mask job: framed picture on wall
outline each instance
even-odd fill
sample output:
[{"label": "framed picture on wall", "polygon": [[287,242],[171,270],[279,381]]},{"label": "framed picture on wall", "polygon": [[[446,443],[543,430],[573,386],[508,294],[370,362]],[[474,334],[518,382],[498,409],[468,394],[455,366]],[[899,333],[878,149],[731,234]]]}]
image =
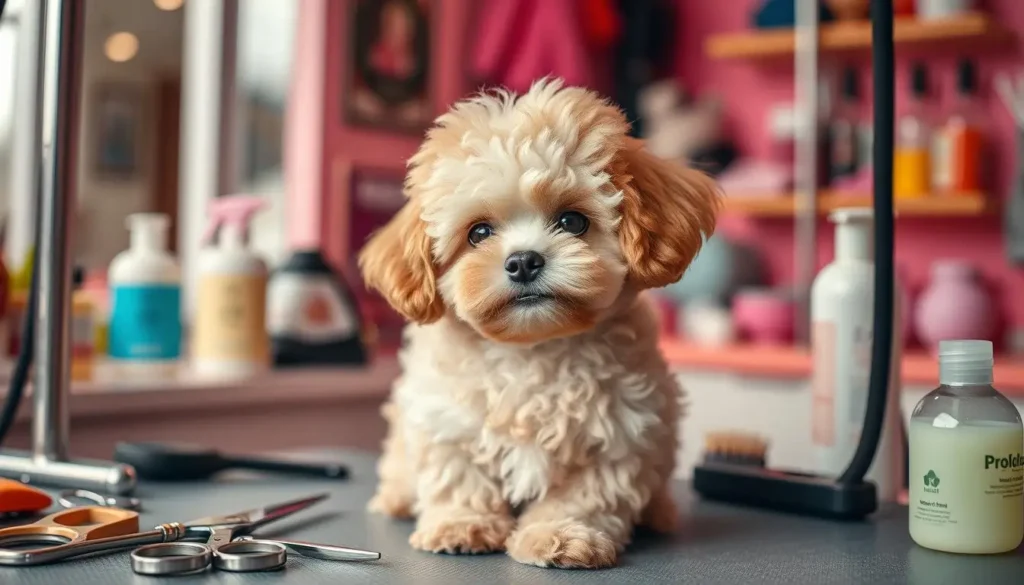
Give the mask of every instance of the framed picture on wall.
[{"label": "framed picture on wall", "polygon": [[350,196],[350,216],[349,243],[350,257],[346,265],[352,268],[352,273],[347,276],[353,284],[363,315],[375,324],[378,334],[378,343],[385,348],[397,347],[400,343],[404,319],[392,309],[381,296],[366,290],[356,267],[358,254],[372,233],[386,224],[405,203],[405,197],[403,193],[404,172],[384,169],[356,168],[351,171]]},{"label": "framed picture on wall", "polygon": [[349,124],[420,133],[433,119],[431,54],[432,40],[432,22],[439,4],[438,0],[350,0],[350,40],[345,61],[347,65],[347,82],[343,96],[346,118]]},{"label": "framed picture on wall", "polygon": [[122,85],[103,85],[94,94],[92,141],[90,147],[94,158],[93,167],[97,175],[104,178],[123,179],[133,179],[139,171],[141,155],[143,107],[140,90]]}]

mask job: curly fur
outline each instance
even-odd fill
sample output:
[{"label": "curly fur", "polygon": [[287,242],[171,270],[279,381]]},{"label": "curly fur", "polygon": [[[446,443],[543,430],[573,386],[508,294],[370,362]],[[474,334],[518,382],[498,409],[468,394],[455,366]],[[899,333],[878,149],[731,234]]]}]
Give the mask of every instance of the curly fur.
[{"label": "curly fur", "polygon": [[[628,125],[621,112],[591,92],[544,79],[522,96],[497,91],[461,101],[440,118],[411,162],[406,185],[407,204],[390,224],[373,236],[359,257],[365,280],[410,321],[400,359],[404,371],[383,411],[390,425],[379,467],[380,484],[370,508],[393,516],[418,518],[410,543],[423,551],[472,553],[505,550],[517,561],[544,566],[590,568],[614,565],[638,523],[664,532],[675,528],[676,511],[667,487],[674,465],[683,393],[657,350],[657,321],[639,292],[678,280],[714,226],[720,199],[713,183],[702,174],[658,160],[627,136]],[[528,284],[510,282],[502,267],[509,253],[524,250],[536,250],[547,259],[541,277]],[[585,234],[574,235],[558,230],[554,219],[566,209],[584,214],[591,223]],[[483,220],[494,227],[493,235],[474,246],[467,242],[468,229]],[[544,301],[518,305],[518,295],[537,293]]]}]

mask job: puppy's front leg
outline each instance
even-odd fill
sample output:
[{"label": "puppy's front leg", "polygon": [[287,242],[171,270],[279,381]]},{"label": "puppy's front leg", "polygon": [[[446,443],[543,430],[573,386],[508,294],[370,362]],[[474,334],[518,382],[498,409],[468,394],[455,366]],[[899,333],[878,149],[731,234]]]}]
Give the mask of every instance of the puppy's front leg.
[{"label": "puppy's front leg", "polygon": [[427,446],[420,463],[417,488],[419,511],[416,529],[410,538],[410,544],[417,549],[435,552],[456,553],[482,553],[502,550],[515,523],[508,505],[504,500],[498,483],[473,461],[470,452],[460,445],[450,444],[435,444]]},{"label": "puppy's front leg", "polygon": [[522,563],[548,567],[575,568],[601,568],[615,565],[618,554],[629,542],[638,513],[646,504],[649,498],[636,480],[635,466],[632,473],[622,464],[601,464],[579,471],[541,499],[531,504],[519,518],[519,526],[506,543],[508,554],[514,559]]}]

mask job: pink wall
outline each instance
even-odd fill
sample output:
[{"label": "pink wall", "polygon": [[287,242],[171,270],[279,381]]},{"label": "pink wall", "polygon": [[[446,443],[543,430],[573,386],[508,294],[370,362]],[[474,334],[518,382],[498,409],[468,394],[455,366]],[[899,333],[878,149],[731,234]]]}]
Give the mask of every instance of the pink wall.
[{"label": "pink wall", "polygon": [[284,136],[285,187],[288,204],[287,221],[287,235],[289,247],[298,249],[318,247],[321,243],[320,220],[323,209],[323,187],[321,170],[323,166],[323,134],[326,45],[327,35],[326,18],[330,0],[303,0],[298,9],[297,32],[294,43],[294,63],[287,107],[287,117]]},{"label": "pink wall", "polygon": [[[329,0],[325,26],[328,30],[327,44],[324,132],[324,156],[323,179],[325,197],[321,228],[324,235],[324,246],[327,257],[339,266],[346,265],[353,252],[350,248],[349,183],[353,169],[392,170],[399,174],[404,172],[405,162],[414,152],[423,137],[412,133],[406,134],[348,126],[344,120],[343,99],[347,62],[350,0]],[[433,24],[433,69],[434,73],[433,102],[438,114],[465,93],[464,54],[466,24],[472,0],[434,0],[437,8]]]},{"label": "pink wall", "polygon": [[[767,154],[769,143],[764,120],[772,104],[793,100],[793,79],[791,62],[768,65],[733,61],[711,61],[703,56],[702,45],[710,34],[740,30],[748,25],[750,11],[760,0],[732,0],[727,11],[719,3],[694,0],[678,0],[679,43],[676,61],[679,78],[689,91],[718,93],[725,100],[734,136],[744,153],[756,156]],[[970,260],[980,268],[986,278],[1001,294],[1003,311],[1010,325],[1024,328],[1024,270],[1010,267],[1004,252],[1001,217],[930,219],[901,219],[897,221],[897,262],[913,292],[926,284],[930,263],[940,257]],[[989,150],[995,166],[989,185],[995,197],[1005,198],[1010,185],[1015,144],[1013,122],[992,90],[993,72],[1024,69],[1019,51],[1015,49],[1001,52],[965,52],[963,56],[977,58],[984,110],[990,121]],[[793,224],[786,220],[728,218],[721,228],[727,233],[753,240],[763,249],[775,281],[783,284],[793,277]],[[897,51],[897,107],[899,111],[910,61],[921,58],[928,64],[932,93],[941,112],[951,103],[954,69],[959,54],[932,50],[927,56]],[[988,0],[984,4],[1000,21],[1015,31],[1024,33],[1024,3],[1019,0]],[[832,256],[832,230],[822,221],[818,244],[819,264],[824,265]],[[858,64],[863,76],[862,95],[870,96],[870,69],[866,55],[854,61],[832,60],[829,65]]]}]

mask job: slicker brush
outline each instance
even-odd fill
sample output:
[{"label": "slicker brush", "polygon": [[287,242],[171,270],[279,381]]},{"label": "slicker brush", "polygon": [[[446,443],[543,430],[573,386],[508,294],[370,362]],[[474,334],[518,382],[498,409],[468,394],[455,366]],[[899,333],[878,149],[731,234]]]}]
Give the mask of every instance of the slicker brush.
[{"label": "slicker brush", "polygon": [[739,431],[716,431],[705,435],[704,456],[704,463],[721,463],[756,466],[764,466],[766,462],[767,441],[763,438],[751,433]]}]

